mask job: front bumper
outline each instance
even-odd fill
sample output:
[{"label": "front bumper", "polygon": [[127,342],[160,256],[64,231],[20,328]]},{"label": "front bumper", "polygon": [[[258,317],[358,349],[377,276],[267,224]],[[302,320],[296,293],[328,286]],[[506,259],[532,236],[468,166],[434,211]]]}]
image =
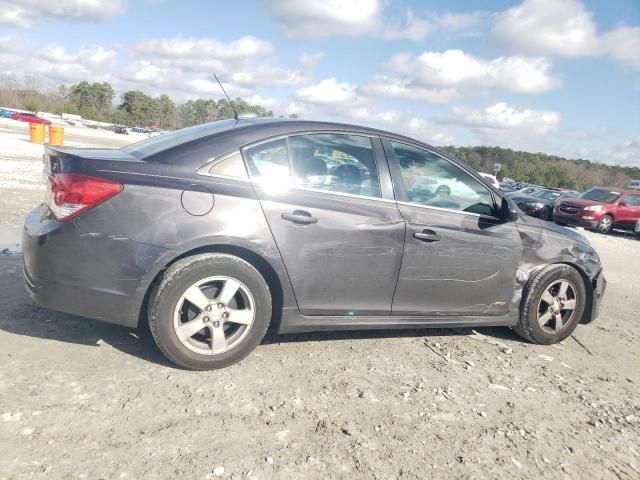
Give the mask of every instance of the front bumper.
[{"label": "front bumper", "polygon": [[579,215],[568,215],[561,212],[556,208],[553,213],[554,215],[554,221],[572,226],[577,226],[582,227],[586,229],[595,229],[598,223],[599,219],[593,217],[586,219]]},{"label": "front bumper", "polygon": [[585,315],[582,323],[590,323],[596,319],[599,313],[600,306],[606,287],[607,283],[602,270],[601,270],[596,277],[592,282],[592,297],[591,310],[590,315]]},{"label": "front bumper", "polygon": [[144,285],[140,283],[150,265],[167,250],[161,248],[142,244],[123,238],[113,238],[102,234],[82,232],[72,221],[63,223],[47,218],[47,208],[41,205],[26,216],[22,236],[25,287],[34,301],[47,308],[98,320],[132,327],[137,325]]}]

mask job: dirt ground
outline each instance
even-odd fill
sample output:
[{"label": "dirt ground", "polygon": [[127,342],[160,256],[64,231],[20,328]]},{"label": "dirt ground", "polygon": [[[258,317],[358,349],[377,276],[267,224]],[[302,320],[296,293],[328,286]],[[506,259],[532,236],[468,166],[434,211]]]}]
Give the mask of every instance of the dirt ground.
[{"label": "dirt ground", "polygon": [[[640,478],[640,241],[621,234],[606,236],[584,232],[603,258],[608,287],[598,321],[578,327],[574,336],[554,347],[525,344],[507,328],[472,330],[429,330],[325,333],[281,336],[271,334],[244,362],[217,372],[188,372],[173,368],[157,351],[149,334],[46,310],[33,305],[23,287],[17,234],[22,215],[40,201],[43,187],[28,175],[40,175],[29,155],[10,153],[3,142],[0,151],[0,189],[21,197],[1,200],[0,241],[9,246],[0,257],[0,478],[106,479],[213,478],[255,479],[346,478],[388,479],[461,478],[562,478],[625,479]],[[15,167],[5,168],[6,160],[25,167],[17,176]]]}]

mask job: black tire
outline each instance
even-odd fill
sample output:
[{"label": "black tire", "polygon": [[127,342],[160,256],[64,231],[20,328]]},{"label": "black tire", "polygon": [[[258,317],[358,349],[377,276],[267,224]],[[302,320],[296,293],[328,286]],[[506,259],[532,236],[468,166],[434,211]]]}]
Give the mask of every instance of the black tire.
[{"label": "black tire", "polygon": [[546,207],[541,211],[540,215],[540,219],[542,220],[549,221],[552,219],[552,213],[550,208]]},{"label": "black tire", "polygon": [[597,225],[596,229],[599,233],[606,234],[610,233],[613,227],[614,222],[612,216],[607,214],[602,216]]},{"label": "black tire", "polygon": [[[587,292],[583,278],[574,267],[563,264],[554,264],[546,267],[537,274],[526,287],[521,304],[519,322],[513,328],[517,334],[533,343],[548,345],[562,341],[572,333],[583,317],[587,301]],[[547,288],[560,280],[568,280],[576,289],[576,307],[570,320],[556,333],[548,333],[538,324],[538,307],[543,294]]]},{"label": "black tire", "polygon": [[[165,271],[160,281],[154,288],[150,296],[148,312],[150,330],[159,349],[170,361],[183,368],[194,370],[209,370],[227,367],[242,360],[262,341],[272,317],[272,305],[269,287],[259,272],[250,264],[244,260],[229,254],[208,253],[195,255],[178,261]],[[203,279],[217,275],[224,276],[241,282],[249,291],[253,298],[255,316],[248,332],[238,344],[229,350],[218,354],[206,355],[195,352],[186,347],[178,337],[174,325],[174,312],[186,289]]]}]

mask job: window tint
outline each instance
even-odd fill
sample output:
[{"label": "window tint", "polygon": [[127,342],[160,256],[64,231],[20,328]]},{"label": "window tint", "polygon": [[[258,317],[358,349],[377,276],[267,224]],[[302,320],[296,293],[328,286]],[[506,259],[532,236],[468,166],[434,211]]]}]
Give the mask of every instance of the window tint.
[{"label": "window tint", "polygon": [[630,206],[640,206],[640,194],[629,194],[631,195],[626,195],[623,200]]},{"label": "window tint", "polygon": [[217,162],[209,169],[208,173],[212,174],[238,178],[248,178],[242,157],[240,152],[236,152],[231,155]]},{"label": "window tint", "polygon": [[265,182],[276,181],[280,184],[290,182],[290,173],[286,139],[279,139],[250,147],[244,150],[245,159],[251,176]]},{"label": "window tint", "polygon": [[292,168],[296,185],[304,187],[377,198],[381,198],[380,184],[371,139],[363,136],[338,134],[314,134],[289,137],[289,146]]},{"label": "window tint", "polygon": [[393,149],[400,165],[401,172],[409,202],[417,204],[457,210],[490,216],[494,214],[494,206],[493,199],[488,189],[478,181],[449,161],[433,153],[403,144],[392,142]]}]

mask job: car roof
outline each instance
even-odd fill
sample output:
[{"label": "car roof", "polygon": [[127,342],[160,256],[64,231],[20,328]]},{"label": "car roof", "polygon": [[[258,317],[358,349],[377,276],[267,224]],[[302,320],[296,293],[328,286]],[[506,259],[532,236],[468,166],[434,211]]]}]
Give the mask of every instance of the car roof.
[{"label": "car roof", "polygon": [[[227,128],[219,129],[219,122],[212,122],[200,125],[199,129],[211,125],[211,133],[203,131],[201,135],[170,147],[165,150],[142,157],[145,161],[173,164],[195,165],[204,159],[208,160],[243,145],[247,145],[276,137],[295,134],[331,132],[340,132],[387,137],[392,140],[400,141],[431,149],[446,157],[455,160],[451,155],[441,149],[407,136],[374,128],[351,124],[322,121],[276,118],[257,118],[241,118]],[[124,149],[135,147],[136,143]],[[234,122],[233,119],[223,121]]]}]

